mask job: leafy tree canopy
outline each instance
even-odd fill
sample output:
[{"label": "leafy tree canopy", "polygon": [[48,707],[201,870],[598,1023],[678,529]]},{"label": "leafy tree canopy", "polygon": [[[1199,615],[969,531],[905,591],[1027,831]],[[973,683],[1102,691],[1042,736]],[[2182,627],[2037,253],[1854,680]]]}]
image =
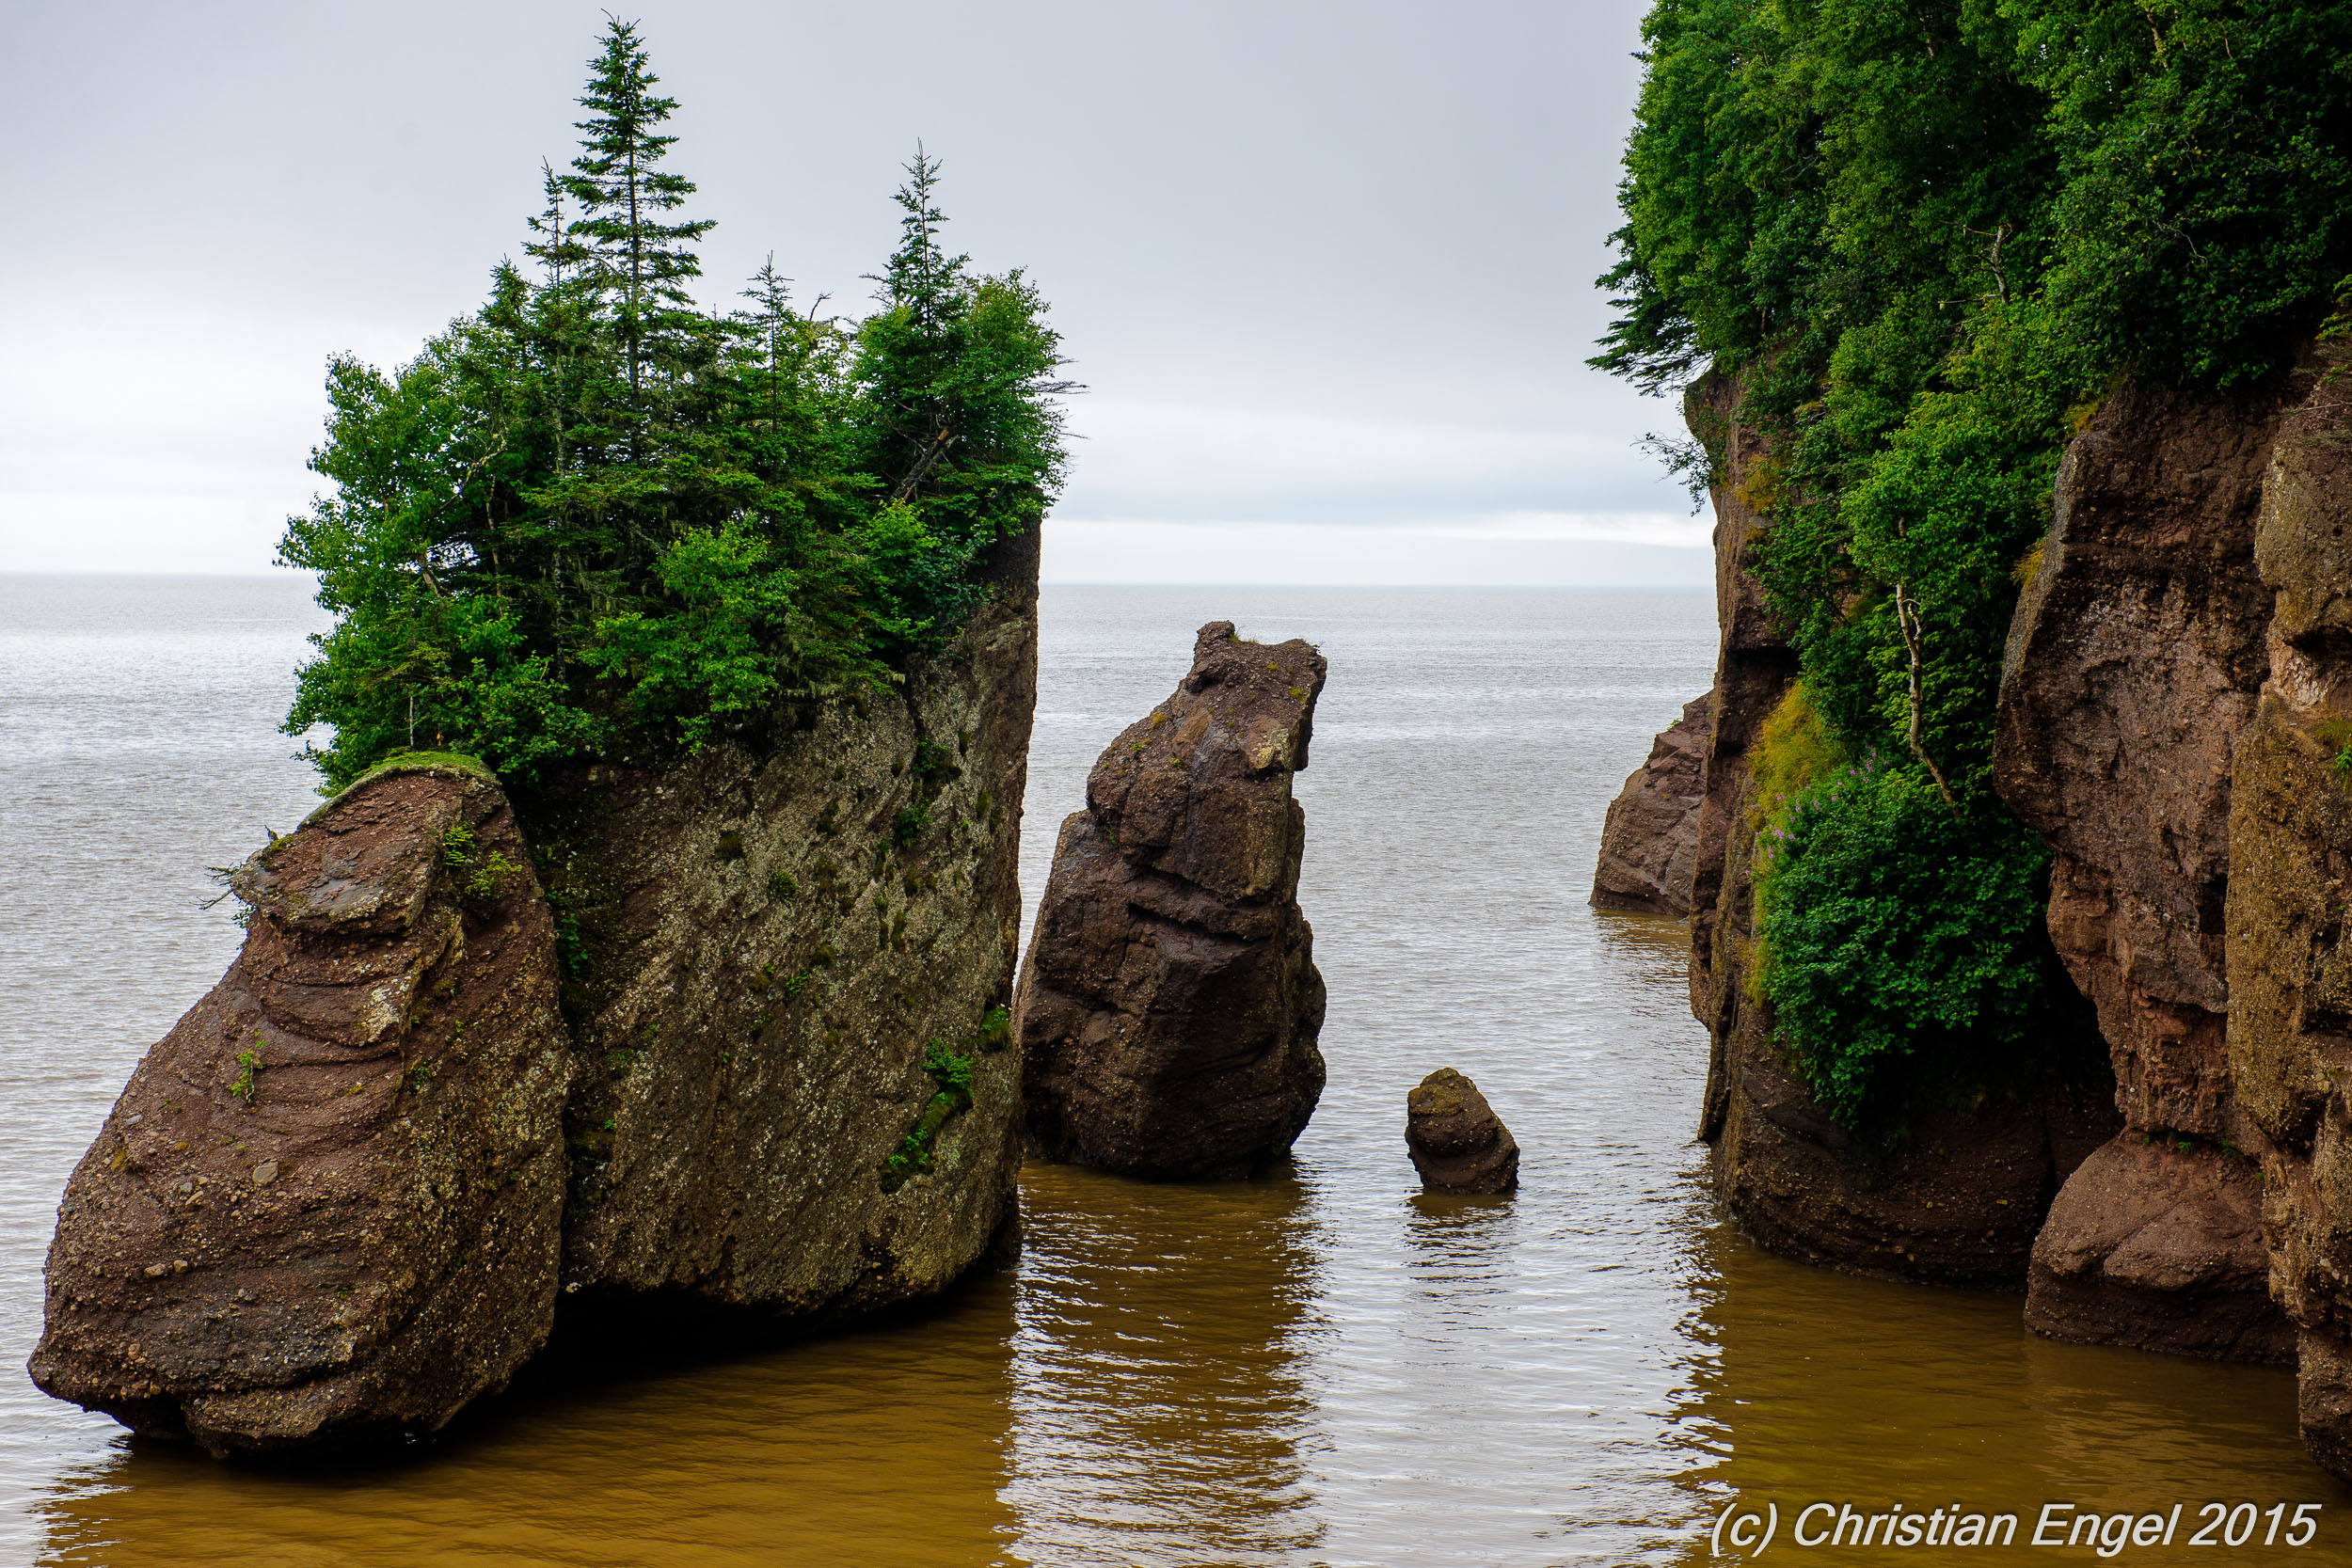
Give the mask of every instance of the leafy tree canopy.
[{"label": "leafy tree canopy", "polygon": [[[1772,603],[1793,631],[1809,704],[1845,754],[1885,759],[1867,786],[1824,784],[1783,807],[1773,871],[1757,884],[1769,996],[1817,1088],[1851,1120],[1866,1117],[1878,1067],[1913,1052],[1952,1060],[2018,1037],[2056,992],[2041,923],[2015,920],[2018,892],[2041,876],[2042,849],[2008,816],[1990,786],[1994,700],[2020,563],[2049,525],[2051,485],[2064,444],[2120,373],[2228,388],[2272,374],[2344,288],[2352,264],[2352,8],[2326,0],[1660,0],[1645,24],[1645,85],[1626,155],[1617,265],[1602,279],[1620,313],[1593,363],[1661,392],[1712,370],[1737,378],[1770,452],[1742,495],[1771,520],[1752,557]],[[1709,478],[1724,432],[1703,430],[1678,462]],[[1928,878],[1906,845],[1937,844],[1947,874]],[[1889,938],[1899,929],[1942,933],[1909,944]]]},{"label": "leafy tree canopy", "polygon": [[976,571],[992,545],[1037,526],[1062,482],[1060,346],[1042,298],[1021,272],[982,276],[940,245],[939,165],[918,150],[901,192],[902,242],[880,277],[876,313],[853,323],[798,309],[771,260],[725,310],[698,306],[690,291],[711,219],[681,216],[695,186],[662,164],[676,140],[635,24],[612,21],[589,71],[580,150],[565,174],[543,166],[545,203],[522,248],[533,268],[495,267],[488,300],[389,373],[345,356],[329,363],[327,436],[310,464],[333,487],[287,526],[280,562],[320,574],[320,603],[337,616],[300,672],[288,733],[329,724],[334,738],[311,753],[332,789],[390,752],[422,746],[470,752],[526,787],[551,766],[594,756],[644,760],[692,750],[863,686],[886,686],[959,627],[976,599]]}]

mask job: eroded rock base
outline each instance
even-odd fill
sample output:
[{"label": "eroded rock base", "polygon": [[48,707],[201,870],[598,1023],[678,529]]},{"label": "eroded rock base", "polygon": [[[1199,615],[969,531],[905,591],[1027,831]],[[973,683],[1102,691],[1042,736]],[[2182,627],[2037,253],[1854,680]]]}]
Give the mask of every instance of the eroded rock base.
[{"label": "eroded rock base", "polygon": [[2270,1297],[2261,1218],[2262,1179],[2258,1164],[2211,1146],[2183,1146],[2140,1132],[2124,1132],[2097,1150],[2066,1180],[2033,1247],[2026,1315],[2027,1327],[2049,1338],[2227,1360],[2289,1362],[2295,1355],[2295,1330]]}]

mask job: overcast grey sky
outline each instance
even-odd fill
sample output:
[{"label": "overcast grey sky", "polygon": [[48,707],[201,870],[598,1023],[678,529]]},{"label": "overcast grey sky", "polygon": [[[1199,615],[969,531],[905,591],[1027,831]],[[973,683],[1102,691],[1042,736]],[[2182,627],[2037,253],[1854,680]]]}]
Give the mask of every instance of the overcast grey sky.
[{"label": "overcast grey sky", "polygon": [[[890,193],[917,138],[944,161],[951,238],[989,270],[1022,264],[1043,288],[1088,392],[1073,402],[1073,479],[1048,529],[1048,576],[1064,580],[1703,582],[1705,524],[1632,443],[1677,414],[1582,367],[1608,310],[1591,280],[1607,263],[1617,161],[1635,89],[1641,0],[1087,3],[1026,0],[807,5],[651,0],[633,6],[665,90],[681,100],[671,166],[701,186],[691,212],[719,221],[704,250],[706,298],[722,298],[771,250],[799,290],[859,310],[895,235]],[[518,251],[544,158],[564,163],[600,8],[536,0],[220,6],[79,3],[14,10],[0,82],[15,188],[0,297],[0,569],[257,571],[318,482],[301,465],[320,428],[325,356],[343,349],[389,364],[482,297],[491,264]]]}]

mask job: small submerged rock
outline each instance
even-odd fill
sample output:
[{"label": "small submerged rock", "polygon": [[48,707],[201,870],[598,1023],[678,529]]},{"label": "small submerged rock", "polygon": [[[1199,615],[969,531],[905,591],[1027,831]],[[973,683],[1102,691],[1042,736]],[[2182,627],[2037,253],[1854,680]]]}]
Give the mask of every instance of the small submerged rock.
[{"label": "small submerged rock", "polygon": [[1426,1190],[1460,1194],[1502,1194],[1517,1189],[1519,1150],[1515,1139],[1470,1079],[1449,1067],[1435,1070],[1408,1094],[1406,1140],[1411,1158]]}]

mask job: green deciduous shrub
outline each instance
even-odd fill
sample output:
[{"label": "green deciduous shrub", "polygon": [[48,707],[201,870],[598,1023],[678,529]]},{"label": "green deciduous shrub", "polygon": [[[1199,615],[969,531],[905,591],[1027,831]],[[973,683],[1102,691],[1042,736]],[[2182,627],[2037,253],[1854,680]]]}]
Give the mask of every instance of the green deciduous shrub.
[{"label": "green deciduous shrub", "polygon": [[926,1104],[916,1122],[883,1163],[878,1174],[882,1191],[895,1194],[911,1178],[932,1170],[935,1142],[948,1120],[972,1106],[971,1084],[975,1067],[972,1056],[951,1050],[943,1040],[930,1040],[921,1067],[938,1086]]},{"label": "green deciduous shrub", "polygon": [[1872,759],[1815,784],[1764,836],[1758,854],[1758,990],[1772,1008],[1782,1037],[1833,1117],[1854,1127],[1879,1113],[1897,1117],[1928,1097],[2016,1085],[2043,1065],[2053,1027],[2075,1022],[2044,928],[2049,855],[2037,837],[2003,814],[1962,815],[1914,769],[1884,767]]}]

